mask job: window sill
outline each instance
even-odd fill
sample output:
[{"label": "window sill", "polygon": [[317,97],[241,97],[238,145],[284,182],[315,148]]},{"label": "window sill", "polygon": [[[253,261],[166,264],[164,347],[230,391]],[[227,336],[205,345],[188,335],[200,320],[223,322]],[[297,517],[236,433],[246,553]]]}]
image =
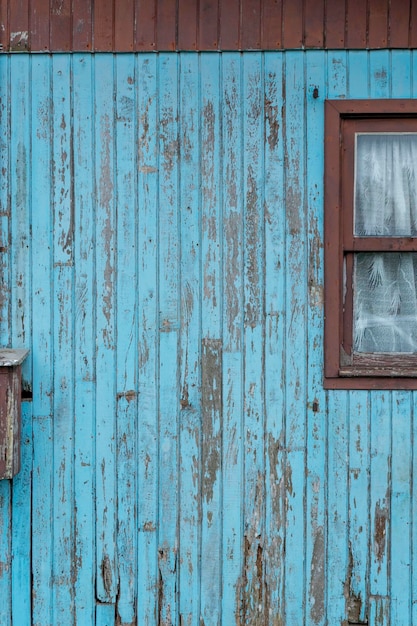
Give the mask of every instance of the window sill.
[{"label": "window sill", "polygon": [[324,389],[357,390],[417,390],[417,377],[403,376],[376,375],[370,372],[371,375],[365,375],[362,373],[359,375],[354,375],[334,377],[325,377],[323,383]]}]

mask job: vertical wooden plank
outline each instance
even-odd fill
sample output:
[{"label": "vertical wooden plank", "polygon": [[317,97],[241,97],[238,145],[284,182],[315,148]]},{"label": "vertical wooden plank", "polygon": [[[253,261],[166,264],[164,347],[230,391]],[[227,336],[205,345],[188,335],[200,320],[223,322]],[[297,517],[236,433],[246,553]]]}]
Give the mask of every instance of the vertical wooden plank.
[{"label": "vertical wooden plank", "polygon": [[[20,63],[11,63],[11,85],[10,130],[15,139],[11,144],[10,150],[9,209],[11,218],[9,224],[9,237],[10,253],[9,257],[11,278],[9,297],[10,314],[7,334],[10,340],[10,345],[17,347],[29,347],[32,333],[31,296],[31,256],[32,252],[30,224],[31,218],[31,155],[29,146],[31,134],[30,124],[31,114],[30,106],[31,90],[29,78],[31,71],[31,64],[28,57]],[[25,380],[31,380],[31,357],[25,363],[22,369]],[[17,246],[11,243],[20,242]],[[48,118],[48,111],[44,116]]]},{"label": "vertical wooden plank", "polygon": [[43,208],[32,212],[32,240],[33,244],[32,263],[36,276],[32,288],[32,305],[36,322],[32,338],[31,353],[33,364],[32,384],[33,388],[33,473],[32,562],[34,603],[32,620],[34,624],[52,624],[53,516],[53,488],[52,406],[53,390],[52,291],[50,278],[53,266],[51,233],[53,229],[51,192],[52,160],[51,133],[52,122],[51,99],[52,87],[50,58],[40,56],[32,59],[32,149],[31,162],[32,180],[36,182],[31,191],[31,206]]},{"label": "vertical wooden plank", "polygon": [[25,51],[31,49],[32,42],[29,36],[31,26],[29,23],[29,15],[30,13],[28,0],[18,0],[15,2],[11,2],[7,0],[7,6],[4,7],[6,13],[8,10],[8,27],[9,25],[7,44],[6,49],[13,51]]},{"label": "vertical wooden plank", "polygon": [[348,65],[348,92],[350,98],[354,98],[369,97],[369,57],[368,53],[361,51],[349,51],[347,59]]},{"label": "vertical wooden plank", "polygon": [[73,50],[72,25],[72,7],[71,0],[52,0],[50,7],[50,49],[53,51],[57,51],[68,52]]},{"label": "vertical wooden plank", "polygon": [[262,3],[261,28],[261,48],[264,50],[276,50],[282,48],[282,0],[277,0],[275,1],[266,1]]},{"label": "vertical wooden plank", "polygon": [[303,0],[282,0],[283,3],[282,14],[283,25],[282,30],[282,47],[290,49],[301,48],[303,41]]},{"label": "vertical wooden plank", "polygon": [[202,291],[201,295],[203,311],[202,316],[202,336],[213,338],[220,338],[222,334],[221,302],[223,290],[222,285],[222,267],[223,225],[222,212],[223,188],[221,179],[222,167],[221,142],[222,138],[221,131],[221,73],[222,69],[221,58],[208,54],[202,54],[200,68],[201,128],[201,150],[200,154],[201,168],[201,195],[202,217],[201,231],[202,261]]},{"label": "vertical wooden plank", "polygon": [[259,49],[261,46],[261,0],[241,0],[241,24],[240,47],[244,50]]},{"label": "vertical wooden plank", "polygon": [[[2,179],[0,187],[0,217],[1,263],[1,272],[2,284],[0,288],[1,299],[0,304],[1,309],[0,322],[0,341],[2,346],[10,346],[11,336],[11,312],[12,264],[11,259],[12,251],[10,246],[12,225],[10,188],[14,165],[11,159],[11,151],[10,140],[11,134],[12,78],[11,61],[10,57],[2,56],[0,60],[0,70],[2,78],[0,82],[0,166],[2,174]],[[11,532],[12,522],[12,502],[11,481],[3,479],[0,483],[0,596],[3,600],[0,604],[0,622],[7,626],[11,626],[12,594],[12,573],[11,569],[12,557],[12,536]],[[2,5],[1,21],[7,27],[7,7]],[[18,109],[15,104],[16,118],[18,120]]]},{"label": "vertical wooden plank", "polygon": [[[32,304],[36,317],[36,330],[32,338],[31,355],[33,362],[33,411],[36,416],[52,416],[53,376],[52,307],[53,307],[52,289],[50,277],[53,265],[51,234],[53,229],[51,187],[52,165],[51,131],[52,121],[52,106],[51,97],[52,87],[49,64],[46,57],[35,57],[32,64],[32,145],[31,166],[32,180],[37,182],[31,189],[31,207],[42,207],[42,210],[32,210],[32,241],[37,242],[32,251],[32,262],[37,275],[32,292]],[[19,177],[27,175],[19,172]],[[16,75],[18,75],[18,67],[16,67]]]},{"label": "vertical wooden plank", "polygon": [[177,20],[178,16],[177,11],[177,4],[169,0],[158,0],[157,4],[156,25],[156,41],[157,49],[161,51],[171,51],[177,49]]},{"label": "vertical wooden plank", "polygon": [[[329,624],[338,624],[347,618],[348,607],[344,592],[349,577],[350,567],[348,536],[348,484],[349,480],[348,453],[349,434],[348,429],[348,393],[343,391],[328,392],[326,411],[326,417],[328,426],[327,437],[327,500],[328,512],[327,523],[326,578],[328,587],[326,600],[327,612],[327,619]],[[327,56],[327,76],[328,84],[327,98],[345,98],[347,94],[347,58],[345,52],[329,52]]]},{"label": "vertical wooden plank", "polygon": [[[13,166],[11,181],[11,240],[20,242],[20,245],[12,247],[11,261],[12,265],[11,269],[14,279],[12,291],[11,304],[13,315],[11,322],[11,339],[16,347],[27,347],[31,339],[30,290],[31,286],[30,275],[31,250],[30,223],[31,157],[29,148],[30,142],[30,61],[28,56],[12,63],[11,68],[13,83],[11,95],[11,131],[14,135],[10,155]],[[46,110],[46,121],[49,114]]]},{"label": "vertical wooden plank", "polygon": [[135,24],[135,0],[118,0],[114,4],[114,50],[118,52],[130,52],[134,50]]},{"label": "vertical wooden plank", "polygon": [[15,622],[14,616],[18,616],[19,622],[22,626],[32,626],[32,582],[31,559],[31,518],[32,514],[31,505],[32,495],[31,490],[32,484],[31,480],[32,462],[32,402],[22,402],[21,409],[22,428],[21,435],[21,467],[20,471],[13,480],[12,523],[12,609],[11,614]]},{"label": "vertical wooden plank", "polygon": [[111,626],[116,623],[115,620],[115,606],[112,604],[108,604],[104,603],[104,604],[97,603],[96,605],[95,626]]},{"label": "vertical wooden plank", "polygon": [[[177,596],[179,567],[178,556],[178,514],[179,510],[178,493],[178,422],[177,413],[178,391],[178,330],[161,330],[160,341],[160,413],[159,436],[160,441],[159,454],[159,479],[160,491],[158,501],[159,508],[158,561],[159,576],[158,581],[158,619],[163,624],[177,623],[178,619],[178,594]],[[167,254],[160,231],[161,251]]]},{"label": "vertical wooden plank", "polygon": [[159,309],[157,283],[158,279],[158,214],[156,208],[158,204],[158,137],[154,129],[158,127],[158,85],[157,78],[159,58],[155,55],[140,55],[138,59],[137,100],[140,113],[138,121],[138,212],[140,217],[138,221],[138,280],[140,297],[138,304],[138,383],[139,387],[138,412],[138,566],[143,575],[138,576],[138,624],[152,623],[158,613],[158,595],[156,591],[159,585],[157,532],[158,524],[158,492],[159,442],[158,438],[159,386],[158,355]]},{"label": "vertical wooden plank", "polygon": [[32,623],[37,626],[54,623],[52,593],[53,574],[52,563],[53,558],[52,539],[53,499],[53,484],[51,462],[53,458],[53,440],[52,417],[34,417],[33,424],[33,480],[32,487],[33,491],[32,510],[32,571],[33,575],[32,592],[33,599],[32,618]]},{"label": "vertical wooden plank", "polygon": [[417,46],[417,3],[413,1],[410,7],[410,13],[409,36],[409,45],[410,49],[415,49]]},{"label": "vertical wooden plank", "polygon": [[179,502],[178,495],[179,431],[178,427],[180,396],[178,387],[179,377],[178,331],[179,323],[179,300],[178,287],[180,283],[179,262],[178,167],[178,85],[178,56],[163,53],[160,57],[159,90],[159,141],[160,163],[159,198],[159,271],[158,275],[160,320],[159,361],[160,398],[159,413],[159,535],[158,540],[159,564],[159,620],[163,623],[176,623],[178,619],[178,517]]},{"label": "vertical wooden plank", "polygon": [[326,450],[326,395],[322,388],[323,338],[322,320],[323,316],[323,193],[318,181],[323,180],[323,145],[324,127],[323,102],[326,96],[325,85],[325,53],[321,51],[311,51],[306,60],[306,82],[307,88],[305,118],[306,135],[308,139],[306,147],[306,171],[308,263],[308,307],[307,314],[308,330],[307,353],[308,362],[307,379],[307,464],[306,487],[306,619],[322,626],[326,623],[326,574],[325,559],[326,537],[326,512],[327,508],[325,482]]},{"label": "vertical wooden plank", "polygon": [[[370,596],[381,599],[388,598],[389,592],[390,554],[389,546],[391,521],[391,500],[390,496],[391,482],[391,405],[389,392],[373,392],[371,398],[371,405],[372,413],[371,421],[370,474],[370,525],[372,539],[370,561]],[[371,602],[371,614],[376,609],[375,602]],[[386,622],[389,623],[389,611]]]},{"label": "vertical wooden plank", "polygon": [[325,47],[329,49],[332,48],[336,49],[345,47],[345,29],[346,11],[345,0],[341,0],[337,2],[327,2],[326,6],[325,25]]},{"label": "vertical wooden plank", "polygon": [[219,49],[220,29],[220,8],[218,0],[206,0],[204,3],[200,4],[198,20],[198,49],[202,51],[217,50]]},{"label": "vertical wooden plank", "polygon": [[[222,292],[222,223],[220,173],[220,121],[221,117],[220,100],[220,58],[204,54],[201,61],[201,102],[202,124],[201,136],[202,204],[203,209],[202,222],[202,295],[202,323],[203,349],[202,390],[203,427],[202,458],[204,480],[203,484],[202,571],[202,615],[206,621],[212,616],[217,624],[221,618],[221,546],[222,542],[221,519],[221,477],[222,409],[222,340],[217,338],[222,336],[221,306]],[[213,561],[213,554],[218,554]]]},{"label": "vertical wooden plank", "polygon": [[408,98],[412,97],[412,61],[411,52],[407,50],[398,50],[390,52],[390,83],[391,97],[396,98]]},{"label": "vertical wooden plank", "polygon": [[328,623],[342,623],[348,612],[348,608],[345,604],[347,599],[344,595],[344,591],[349,585],[350,562],[348,540],[348,498],[347,487],[349,479],[348,472],[348,437],[346,411],[347,413],[347,392],[329,393],[327,408],[328,431],[327,450],[327,473],[328,477],[327,494],[328,509],[327,532],[327,573],[326,578],[328,587],[327,594],[327,615]]},{"label": "vertical wooden plank", "polygon": [[[370,459],[369,455],[370,443],[370,406],[369,393],[364,391],[350,391],[349,396],[349,541],[351,562],[349,573],[349,584],[345,588],[345,594],[349,597],[348,612],[348,618],[352,621],[365,621],[369,613],[369,547],[372,543],[369,524],[369,471]],[[348,53],[348,97],[353,98],[366,97],[368,90],[368,53],[352,51]]]},{"label": "vertical wooden plank", "polygon": [[0,604],[0,622],[6,626],[11,626],[12,606],[12,573],[11,569],[12,557],[11,526],[12,515],[11,500],[11,485],[9,480],[2,480],[0,483],[0,568],[0,592],[3,601]]},{"label": "vertical wooden plank", "polygon": [[[417,441],[416,437],[417,419],[417,395],[415,391],[412,393],[411,418],[411,437],[412,455],[411,478],[411,515],[412,519],[411,530],[411,541],[412,559],[411,563],[412,583],[412,589],[415,589],[417,570],[417,500],[416,496],[417,490]],[[417,76],[416,51],[410,51],[411,71],[411,97],[416,99],[417,93]],[[413,599],[411,613],[411,623],[417,623],[417,604]]]},{"label": "vertical wooden plank", "polygon": [[[199,59],[197,55],[184,54],[180,56],[179,77],[180,110],[179,137],[179,152],[181,156],[179,210],[179,219],[181,246],[180,253],[180,334],[179,338],[180,380],[179,473],[180,486],[179,505],[179,544],[181,553],[179,577],[180,596],[179,601],[180,623],[198,625],[200,618],[200,555],[204,548],[200,546],[201,526],[204,522],[204,488],[210,489],[215,477],[211,474],[213,467],[210,462],[212,454],[210,440],[210,411],[205,407],[204,384],[201,380],[200,364],[204,369],[204,348],[201,350],[201,334],[200,330],[201,308],[200,276],[201,266],[200,213],[199,205],[201,184],[199,163],[200,149],[200,110]],[[204,443],[209,446],[210,454],[206,465],[199,466],[200,456],[204,457]],[[203,487],[203,504],[199,499]],[[200,383],[202,398],[200,408]],[[207,435],[208,441],[203,441]]]},{"label": "vertical wooden plank", "polygon": [[30,5],[29,20],[30,42],[30,50],[41,51],[50,50],[50,9],[49,0],[31,0]]},{"label": "vertical wooden plank", "polygon": [[243,57],[243,92],[245,96],[243,103],[243,152],[244,238],[243,243],[244,327],[244,469],[242,491],[244,499],[244,560],[245,573],[242,586],[242,598],[245,623],[253,623],[266,618],[264,566],[264,539],[265,503],[264,396],[264,260],[264,208],[263,187],[264,163],[263,159],[264,101],[263,66],[261,53]]},{"label": "vertical wooden plank", "polygon": [[116,340],[115,317],[115,271],[116,239],[114,161],[114,130],[115,115],[113,95],[114,91],[114,64],[113,57],[104,54],[95,56],[95,111],[96,125],[95,148],[95,185],[97,198],[96,227],[96,308],[95,313],[96,335],[96,477],[96,555],[97,599],[102,603],[115,604],[118,586],[115,537],[116,533],[116,453],[115,449],[116,437],[116,396],[115,379],[116,365],[115,352]]},{"label": "vertical wooden plank", "polygon": [[346,11],[346,46],[349,48],[365,48],[367,41],[367,3],[362,0],[347,0]]},{"label": "vertical wooden plank", "polygon": [[114,0],[100,0],[101,1],[93,4],[93,47],[94,51],[99,52],[112,51],[114,44]]},{"label": "vertical wooden plank", "polygon": [[369,53],[369,73],[370,95],[371,98],[388,98],[390,94],[390,53],[387,51],[377,51]]},{"label": "vertical wooden plank", "polygon": [[85,0],[72,0],[73,11],[72,26],[72,39],[74,51],[83,51],[92,50],[92,45],[93,37],[92,26],[93,22],[92,17],[92,3],[86,3]]},{"label": "vertical wooden plank", "polygon": [[314,48],[323,47],[324,39],[324,0],[305,0],[304,29],[304,44],[306,48]]},{"label": "vertical wooden plank", "polygon": [[266,429],[265,454],[266,458],[265,475],[266,486],[265,499],[265,580],[267,592],[265,600],[265,611],[269,611],[271,624],[285,623],[284,608],[285,510],[284,468],[285,454],[283,443],[284,432],[283,425],[285,398],[284,392],[285,332],[286,317],[285,308],[285,270],[286,266],[285,243],[284,180],[284,151],[282,113],[284,102],[284,82],[282,78],[283,54],[271,53],[265,55],[264,77],[265,85],[265,134],[264,145],[265,157],[265,309],[266,317],[265,340],[265,409]]},{"label": "vertical wooden plank", "polygon": [[389,6],[389,32],[388,43],[390,48],[407,48],[409,45],[409,33],[411,21],[411,8],[413,2],[410,3],[406,0],[401,0],[403,1],[391,2]]},{"label": "vertical wooden plank", "polygon": [[135,50],[139,51],[144,50],[149,51],[155,49],[156,43],[156,10],[156,0],[136,0],[135,4],[136,26]]},{"label": "vertical wooden plank", "polygon": [[221,50],[237,50],[240,46],[240,28],[241,24],[240,15],[240,0],[229,0],[225,3],[222,3],[220,13],[220,46]]},{"label": "vertical wooden plank", "polygon": [[221,433],[220,426],[222,399],[222,347],[221,340],[204,338],[202,348],[202,484],[202,529],[201,592],[201,616],[206,623],[210,618],[213,624],[221,624],[222,617],[221,606],[222,575],[221,566],[221,515],[220,503],[221,487],[220,470],[221,448]]},{"label": "vertical wooden plank", "polygon": [[327,80],[328,98],[346,98],[347,92],[346,56],[345,52],[335,52],[329,51],[327,59],[328,59],[328,63]]},{"label": "vertical wooden plank", "polygon": [[223,574],[222,617],[224,624],[232,624],[242,618],[240,597],[241,577],[243,573],[243,535],[242,500],[243,436],[242,426],[243,402],[242,375],[243,361],[242,357],[243,293],[243,228],[241,208],[243,202],[242,191],[242,124],[241,120],[242,90],[240,56],[232,53],[222,55],[222,118],[224,159],[223,164],[224,180],[223,223],[223,275],[225,280],[222,299],[223,323],[223,409],[224,413],[222,451],[223,485],[223,541],[222,552]]},{"label": "vertical wooden plank", "polygon": [[177,30],[177,49],[187,51],[196,50],[198,47],[197,39],[198,35],[199,9],[199,4],[192,0],[178,0],[177,19],[178,23]]},{"label": "vertical wooden plank", "polygon": [[390,565],[390,578],[391,616],[392,623],[402,626],[410,624],[412,613],[411,562],[411,483],[412,451],[411,445],[412,437],[412,417],[411,396],[409,392],[392,392],[392,477],[390,543],[389,551]]},{"label": "vertical wooden plank", "polygon": [[72,157],[71,134],[72,130],[70,84],[72,70],[70,56],[66,55],[56,55],[52,58],[53,102],[53,135],[52,158],[53,167],[51,184],[53,196],[53,257],[54,267],[53,278],[54,300],[53,326],[54,330],[54,357],[53,361],[54,379],[53,411],[54,441],[54,491],[53,495],[54,517],[53,538],[54,560],[53,616],[57,622],[67,619],[71,611],[72,583],[73,577],[72,564],[74,560],[72,527],[73,499],[72,475],[74,410],[73,395],[73,365],[72,356],[73,334],[72,313],[73,309],[72,286],[73,262],[73,234]]},{"label": "vertical wooden plank", "polygon": [[[13,241],[10,255],[12,280],[9,286],[11,291],[10,303],[12,316],[9,320],[9,334],[12,345],[18,347],[26,347],[30,345],[32,333],[31,292],[31,263],[32,245],[30,228],[31,218],[31,156],[29,147],[31,143],[31,87],[30,83],[31,69],[31,58],[11,59],[10,90],[10,128],[13,139],[10,150],[11,175],[10,182],[10,212],[11,216],[10,245]],[[3,490],[6,529],[2,532],[2,547],[6,548],[6,554],[0,556],[0,560],[7,564],[4,568],[4,580],[2,586],[5,592],[7,614],[5,618],[5,624],[12,623],[18,604],[17,599],[21,593],[21,624],[31,624],[31,575],[29,558],[30,554],[30,511],[31,485],[28,481],[30,461],[27,456],[28,448],[26,443],[20,478],[14,479],[9,488]],[[22,441],[31,443],[31,412],[24,412],[25,426],[22,435]],[[31,369],[30,362],[25,366],[26,377],[30,381]],[[26,538],[22,542],[23,531]]]},{"label": "vertical wooden plank", "polygon": [[8,0],[0,0],[0,43],[1,49],[5,51],[9,49],[10,40],[9,17],[9,4]]},{"label": "vertical wooden plank", "polygon": [[[11,290],[13,284],[11,276],[11,218],[10,187],[12,168],[10,157],[11,118],[10,111],[11,96],[10,92],[11,82],[10,59],[3,56],[0,60],[0,70],[2,78],[0,82],[0,169],[2,173],[2,181],[0,185],[0,243],[1,247],[0,258],[1,269],[0,302],[0,341],[2,346],[6,347],[11,345]],[[11,625],[12,605],[12,573],[11,569],[12,559],[12,534],[11,481],[3,479],[0,483],[0,597],[4,600],[0,604],[0,622],[7,626]]]},{"label": "vertical wooden plank", "polygon": [[369,439],[369,427],[368,392],[352,391],[349,395],[349,481],[348,485],[349,493],[349,573],[345,583],[344,593],[347,603],[347,617],[351,622],[360,621],[365,621],[369,612],[368,600],[369,586],[368,582],[369,570],[368,560],[369,546],[372,542],[369,527],[368,493],[369,489],[368,478],[369,457],[368,453]]},{"label": "vertical wooden plank", "polygon": [[202,467],[203,487],[201,545],[201,617],[207,623],[220,624],[222,619],[221,599],[222,593],[222,486],[221,461],[223,428],[222,423],[222,330],[221,311],[222,289],[222,252],[223,232],[221,203],[222,189],[220,180],[221,164],[221,142],[220,127],[221,121],[220,86],[221,59],[218,55],[202,54],[200,65],[201,147],[200,153],[201,173],[201,204],[202,210],[201,227],[201,321],[203,342],[202,381]]},{"label": "vertical wooden plank", "polygon": [[307,271],[305,173],[304,98],[305,70],[304,57],[296,52],[287,52],[286,57],[285,73],[286,89],[286,111],[284,120],[285,178],[286,251],[286,290],[285,301],[287,310],[286,327],[286,348],[285,379],[286,391],[285,447],[287,452],[285,474],[287,498],[286,527],[285,600],[286,619],[291,623],[305,623],[305,580],[303,564],[305,545],[305,534],[304,513],[306,426],[306,402],[305,398],[307,357],[306,350],[306,299]]},{"label": "vertical wooden plank", "polygon": [[390,624],[390,598],[385,596],[385,598],[378,596],[370,596],[369,623],[374,624],[377,626],[385,626],[386,624]]},{"label": "vertical wooden plank", "polygon": [[94,162],[93,135],[93,106],[94,62],[92,56],[75,54],[73,62],[73,110],[74,232],[74,256],[77,260],[75,268],[74,285],[74,352],[76,356],[74,366],[74,525],[75,552],[74,567],[75,617],[75,623],[94,623],[94,598],[91,591],[94,587],[95,557],[95,522],[94,435],[95,338],[96,334],[94,316],[95,282],[94,253],[95,241],[95,207],[93,203],[94,170],[91,169]]},{"label": "vertical wooden plank", "polygon": [[0,170],[2,174],[0,186],[0,270],[2,279],[0,285],[0,346],[5,347],[11,346],[11,288],[12,284],[11,267],[11,220],[10,185],[13,166],[10,159],[10,143],[11,131],[10,98],[11,66],[9,57],[2,56],[0,60],[0,71],[2,79],[0,83]]},{"label": "vertical wooden plank", "polygon": [[119,588],[118,592],[117,613],[120,624],[132,624],[136,619],[136,601],[137,587],[135,578],[137,570],[137,470],[136,425],[137,407],[137,292],[136,235],[137,205],[136,201],[137,179],[137,151],[135,114],[136,110],[136,75],[134,59],[131,55],[117,55],[115,62],[116,80],[116,147],[117,161],[116,180],[117,214],[117,370],[116,378],[117,398],[117,517],[118,530],[117,535]]},{"label": "vertical wooden plank", "polygon": [[[416,484],[417,469],[416,422],[416,413],[417,409],[416,402],[416,393],[413,391],[411,402],[412,402],[411,425],[411,448],[412,452],[411,479],[411,505],[410,509],[411,513],[411,571],[412,578],[411,583],[413,589],[415,589],[417,557],[417,551],[416,546],[417,542],[416,531],[417,509],[416,497],[415,497],[417,485]],[[415,602],[413,600],[411,610],[411,623],[415,623],[417,618],[417,607]],[[415,95],[414,89],[412,94]]]},{"label": "vertical wooden plank", "polygon": [[369,23],[368,42],[369,48],[383,48],[387,46],[388,42],[388,4],[387,0],[368,0],[369,4]]}]

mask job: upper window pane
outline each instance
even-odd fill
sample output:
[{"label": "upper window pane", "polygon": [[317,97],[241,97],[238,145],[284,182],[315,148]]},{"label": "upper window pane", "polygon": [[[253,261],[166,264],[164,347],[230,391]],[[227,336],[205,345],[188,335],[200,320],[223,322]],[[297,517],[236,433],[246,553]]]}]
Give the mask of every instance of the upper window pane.
[{"label": "upper window pane", "polygon": [[355,205],[354,232],[355,236],[417,236],[417,133],[355,133],[355,168],[354,201]]}]

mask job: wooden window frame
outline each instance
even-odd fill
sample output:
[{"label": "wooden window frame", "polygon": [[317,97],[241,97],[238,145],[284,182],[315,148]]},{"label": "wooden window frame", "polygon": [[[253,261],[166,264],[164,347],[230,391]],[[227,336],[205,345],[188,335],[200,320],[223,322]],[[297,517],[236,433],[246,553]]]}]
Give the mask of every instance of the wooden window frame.
[{"label": "wooden window frame", "polygon": [[325,105],[325,184],[324,245],[325,297],[324,310],[325,314],[324,329],[324,387],[328,389],[417,389],[417,355],[376,353],[371,355],[354,355],[352,348],[353,304],[351,282],[354,252],[386,251],[417,252],[417,237],[355,237],[354,232],[354,156],[356,132],[417,132],[417,100],[405,99],[386,100],[326,100]]}]

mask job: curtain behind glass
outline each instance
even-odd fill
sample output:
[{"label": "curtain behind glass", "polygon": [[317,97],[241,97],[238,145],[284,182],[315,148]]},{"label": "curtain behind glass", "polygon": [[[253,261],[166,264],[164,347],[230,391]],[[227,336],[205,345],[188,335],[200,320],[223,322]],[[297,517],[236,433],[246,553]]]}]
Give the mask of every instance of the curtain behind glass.
[{"label": "curtain behind glass", "polygon": [[[360,134],[356,136],[355,199],[355,236],[417,236],[417,134]],[[354,296],[354,349],[359,352],[395,352],[404,353],[417,352],[417,255],[413,253],[361,253],[355,255],[353,284]]]}]

